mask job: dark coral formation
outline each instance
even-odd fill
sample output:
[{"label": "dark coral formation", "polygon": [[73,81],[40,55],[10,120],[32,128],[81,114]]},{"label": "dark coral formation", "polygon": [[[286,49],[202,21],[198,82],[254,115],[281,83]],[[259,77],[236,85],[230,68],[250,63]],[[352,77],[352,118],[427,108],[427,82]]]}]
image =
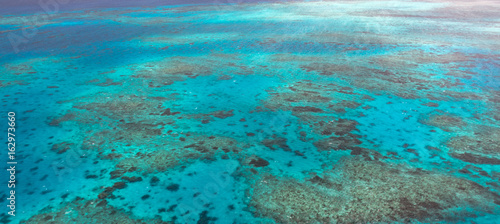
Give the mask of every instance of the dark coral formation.
[{"label": "dark coral formation", "polygon": [[[212,158],[219,153],[237,153],[241,151],[241,146],[235,139],[219,136],[209,136],[181,130],[177,131],[176,121],[183,116],[180,112],[172,108],[167,108],[162,104],[170,98],[158,97],[142,97],[135,95],[116,95],[104,94],[100,96],[83,97],[69,101],[73,103],[73,108],[78,109],[51,120],[50,125],[60,125],[66,122],[75,122],[81,126],[83,130],[88,129],[81,143],[69,143],[86,150],[98,151],[100,156],[106,159],[117,160],[118,166],[111,177],[116,178],[127,172],[132,167],[136,170],[146,172],[162,172],[184,162]],[[199,119],[200,117],[212,115],[217,118],[224,119],[234,115],[232,110],[227,111],[217,111],[210,114],[183,115],[191,119]],[[62,147],[61,143],[54,146],[54,150]],[[95,128],[96,123],[100,124],[99,128]],[[147,149],[147,153],[140,151]],[[106,126],[110,128],[100,129]],[[146,162],[146,166],[141,160]]]},{"label": "dark coral formation", "polygon": [[362,143],[355,135],[349,134],[349,135],[337,137],[331,137],[314,142],[314,144],[319,151],[340,150],[354,150]]},{"label": "dark coral formation", "polygon": [[41,63],[51,63],[55,61],[51,58],[47,57],[48,58],[32,58],[25,61],[19,62],[5,63],[0,66],[0,71],[2,74],[0,81],[0,88],[11,86],[20,85],[27,85],[39,79],[41,75],[45,73],[45,71],[41,71],[38,67]]},{"label": "dark coral formation", "polygon": [[376,161],[369,162],[356,158],[345,158],[322,178],[315,175],[310,180],[311,184],[299,182],[295,180],[265,175],[254,184],[251,204],[258,215],[270,217],[280,223],[365,223],[406,222],[410,221],[427,222],[460,222],[474,214],[467,211],[456,210],[463,206],[478,210],[483,213],[490,213],[494,203],[500,200],[500,196],[480,185],[471,181],[407,166]]},{"label": "dark coral formation", "polygon": [[295,106],[297,107],[293,107],[292,110],[294,112],[323,112],[323,110],[319,108],[315,107],[307,106]]},{"label": "dark coral formation", "polygon": [[73,107],[74,108],[90,111],[109,118],[118,120],[125,119],[131,119],[141,115],[159,115],[165,112],[166,108],[163,107],[161,100],[151,97],[148,98],[135,95],[115,95],[104,93],[100,96],[86,97],[74,100],[72,101],[76,101]]},{"label": "dark coral formation", "polygon": [[249,166],[250,165],[256,167],[265,167],[269,165],[270,163],[266,160],[260,157],[256,156],[251,156],[251,157],[246,159]]},{"label": "dark coral formation", "polygon": [[461,135],[453,137],[447,142],[447,145],[450,149],[450,155],[455,158],[462,160],[466,162],[478,164],[491,164],[496,165],[500,164],[500,159],[499,155],[500,149],[500,129],[494,127],[484,126],[475,126],[475,130],[472,135]]},{"label": "dark coral formation", "polygon": [[469,153],[450,153],[450,156],[455,157],[453,158],[459,159],[466,162],[476,164],[485,164],[496,165],[500,165],[500,159],[488,157],[489,156],[483,156],[475,154]]},{"label": "dark coral formation", "polygon": [[448,146],[458,151],[469,152],[481,153],[493,155],[497,154],[500,150],[500,129],[492,127],[484,126],[479,126],[477,131],[474,132],[474,135],[470,136],[459,136],[451,138],[449,142],[448,141]]},{"label": "dark coral formation", "polygon": [[359,146],[364,142],[360,141],[361,137],[358,133],[359,131],[356,127],[359,123],[353,120],[351,120],[333,117],[324,117],[308,116],[308,123],[310,123],[315,133],[323,137],[313,142],[314,145],[318,151],[343,150],[352,150],[352,154],[360,154],[363,149]]},{"label": "dark coral formation", "polygon": [[205,66],[200,66],[200,64],[194,63],[190,58],[184,57],[173,57],[171,58],[165,58],[164,60],[131,67],[132,70],[135,70],[136,75],[133,77],[149,80],[152,85],[159,83],[165,85],[169,85],[176,81],[181,81],[191,76],[208,75],[212,73],[213,68]]},{"label": "dark coral formation", "polygon": [[428,125],[440,128],[441,129],[448,132],[451,132],[457,128],[461,128],[467,124],[458,116],[453,114],[446,113],[442,111],[438,110],[436,110],[429,114],[423,115],[419,118],[419,122]]},{"label": "dark coral formation", "polygon": [[225,137],[205,136],[197,136],[199,137],[190,138],[191,141],[183,142],[182,147],[176,148],[172,148],[158,149],[154,151],[145,153],[138,152],[125,158],[118,157],[116,167],[110,174],[110,178],[113,179],[121,177],[123,180],[125,174],[137,172],[142,173],[152,173],[163,172],[181,165],[201,159],[205,159],[210,160],[220,154],[231,153],[238,153],[241,149],[239,144],[234,140]]},{"label": "dark coral formation", "polygon": [[[463,81],[465,75],[441,77],[437,78],[437,75],[430,73],[415,72],[414,68],[419,64],[424,64],[439,63],[442,67],[447,69],[454,74],[467,73],[453,66],[457,64],[467,64],[479,59],[480,55],[468,55],[460,52],[456,52],[445,54],[435,54],[419,50],[410,50],[382,56],[375,55],[359,61],[351,60],[347,63],[331,62],[327,60],[320,60],[300,66],[307,72],[315,72],[320,75],[330,76],[334,76],[344,80],[359,88],[365,89],[376,92],[381,91],[393,94],[400,97],[408,99],[428,98],[439,101],[448,99],[448,97],[462,99],[480,100],[484,97],[473,91],[456,91],[455,87],[465,85]],[[433,106],[437,105],[435,103],[427,106]],[[370,61],[367,64],[365,60]]]},{"label": "dark coral formation", "polygon": [[261,144],[272,150],[281,149],[285,151],[291,151],[291,149],[287,144],[287,139],[282,137],[279,137],[275,135],[273,135],[272,138],[262,140]]},{"label": "dark coral formation", "polygon": [[61,154],[64,153],[71,148],[71,147],[75,145],[72,143],[66,142],[63,142],[56,144],[52,146],[51,150],[57,153],[57,154]]},{"label": "dark coral formation", "polygon": [[328,136],[334,134],[338,136],[340,136],[345,135],[354,131],[359,131],[356,127],[359,123],[353,120],[344,119],[340,118],[329,117],[330,121],[326,122],[321,120],[320,121],[313,124],[314,126],[314,130],[321,133],[319,133],[319,134]]},{"label": "dark coral formation", "polygon": [[112,206],[107,204],[106,200],[86,200],[82,198],[77,198],[72,201],[65,204],[59,208],[55,209],[49,206],[44,209],[38,214],[33,216],[29,219],[20,222],[25,224],[36,223],[112,223],[135,224],[149,223],[158,224],[165,224],[174,223],[163,221],[159,218],[151,219],[137,219],[133,216]]},{"label": "dark coral formation", "polygon": [[[306,116],[311,112],[318,113],[332,111],[332,112],[343,113],[350,109],[354,109],[360,106],[365,101],[369,100],[368,98],[364,98],[362,94],[356,93],[350,86],[344,86],[333,83],[321,84],[309,81],[299,81],[287,87],[281,87],[268,93],[272,96],[264,102],[266,107],[273,110],[284,110],[293,111],[296,115],[300,117],[304,115]],[[324,104],[328,104],[328,111],[325,111]],[[294,103],[300,103],[300,106],[295,106]],[[351,100],[344,100],[346,99],[353,99]]]},{"label": "dark coral formation", "polygon": [[335,214],[340,211],[345,200],[342,196],[335,194],[330,194],[327,190],[310,187],[306,184],[298,182],[294,179],[281,179],[271,176],[265,176],[254,187],[252,200],[250,204],[257,210],[257,215],[265,216],[273,218],[277,223],[312,223],[316,222],[325,223],[331,223],[335,218]]},{"label": "dark coral formation", "polygon": [[[352,217],[360,216],[366,221],[383,221],[388,218],[394,220],[385,220],[390,221],[409,219],[424,222],[432,220],[439,220],[451,222],[455,222],[467,217],[467,212],[461,213],[455,213],[455,209],[463,206],[481,210],[483,212],[489,212],[487,208],[491,208],[493,202],[500,197],[478,184],[471,181],[441,174],[425,171],[419,168],[405,167],[407,166],[377,162],[369,162],[352,159],[343,161],[341,167],[334,169],[333,172],[342,171],[342,175],[350,181],[345,191],[362,199],[362,203],[351,201],[358,210],[347,213]],[[438,191],[435,189],[443,189]]]}]

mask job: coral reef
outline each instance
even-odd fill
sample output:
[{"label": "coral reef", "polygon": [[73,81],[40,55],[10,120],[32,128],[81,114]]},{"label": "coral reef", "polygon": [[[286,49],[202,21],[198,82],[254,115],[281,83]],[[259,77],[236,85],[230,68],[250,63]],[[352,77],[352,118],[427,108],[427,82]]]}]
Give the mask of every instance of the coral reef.
[{"label": "coral reef", "polygon": [[0,213],[0,223],[55,223],[456,223],[485,223],[487,219],[498,219],[500,213],[499,186],[500,111],[498,1],[362,1],[260,1],[205,4],[198,1],[102,1],[92,0],[58,4],[53,13],[40,13],[40,7],[23,6],[29,1],[12,1],[2,5],[0,55],[0,85],[2,108],[16,113],[16,142],[20,153],[15,156],[22,168],[17,174],[16,218]]},{"label": "coral reef", "polygon": [[332,223],[335,218],[335,214],[341,210],[345,200],[340,194],[330,194],[327,190],[314,188],[304,183],[301,183],[293,179],[282,179],[271,176],[263,176],[260,180],[253,188],[253,196],[250,205],[256,209],[259,215],[270,217],[279,223],[312,223],[316,222],[325,223]]},{"label": "coral reef", "polygon": [[72,201],[64,204],[59,208],[55,209],[50,206],[44,209],[38,214],[25,221],[20,222],[24,224],[35,223],[52,223],[56,224],[61,223],[102,223],[125,224],[140,224],[144,223],[163,224],[175,223],[173,222],[165,222],[158,218],[152,219],[143,219],[135,218],[129,214],[107,204],[106,200],[86,200],[82,198],[77,198]]},{"label": "coral reef", "polygon": [[456,158],[470,163],[481,164],[492,164],[496,165],[500,164],[500,159],[499,155],[500,149],[500,129],[495,127],[485,126],[476,126],[473,134],[469,135],[460,135],[450,138],[446,145],[450,148],[450,155]]},{"label": "coral reef", "polygon": [[445,113],[442,111],[433,111],[432,113],[424,115],[423,114],[419,120],[419,122],[424,124],[437,127],[445,131],[450,132],[456,128],[460,128],[466,125],[466,123],[459,116],[447,113]]},{"label": "coral reef", "polygon": [[213,68],[201,65],[197,63],[193,63],[192,59],[185,57],[175,57],[171,58],[167,58],[161,61],[156,62],[152,62],[142,65],[134,66],[130,68],[135,71],[136,75],[133,76],[136,78],[146,79],[150,83],[150,87],[157,87],[158,84],[165,85],[169,85],[176,81],[181,81],[187,79],[185,78],[201,75],[208,75],[213,72]]},{"label": "coral reef", "polygon": [[316,175],[307,182],[300,182],[281,177],[276,177],[263,174],[253,187],[251,206],[255,209],[256,214],[273,218],[278,223],[368,223],[391,222],[438,222],[442,221],[451,222],[460,222],[476,213],[458,208],[469,208],[484,213],[492,213],[495,204],[500,203],[500,196],[480,185],[468,180],[411,167],[405,165],[378,161],[368,161],[355,157],[343,158],[332,170],[323,174],[323,178]]}]

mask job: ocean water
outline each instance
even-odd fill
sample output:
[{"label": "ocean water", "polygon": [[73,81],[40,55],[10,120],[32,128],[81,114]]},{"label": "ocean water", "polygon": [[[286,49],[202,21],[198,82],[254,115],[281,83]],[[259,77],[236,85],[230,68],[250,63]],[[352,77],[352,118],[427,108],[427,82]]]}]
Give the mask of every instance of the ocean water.
[{"label": "ocean water", "polygon": [[[15,112],[16,172],[15,216],[8,215],[8,200],[3,200],[0,223],[376,223],[500,223],[500,2],[495,0],[479,1],[360,1],[243,1],[165,2],[53,1],[48,9],[33,2],[5,4],[0,11],[0,54],[1,138],[7,144],[8,112]],[[1,171],[0,197],[9,198],[9,171]],[[5,146],[0,162],[8,167],[8,150]]]}]

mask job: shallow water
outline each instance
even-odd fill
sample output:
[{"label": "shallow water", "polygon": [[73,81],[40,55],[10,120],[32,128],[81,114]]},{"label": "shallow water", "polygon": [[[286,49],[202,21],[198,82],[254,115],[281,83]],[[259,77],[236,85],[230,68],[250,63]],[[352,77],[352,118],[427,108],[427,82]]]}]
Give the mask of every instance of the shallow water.
[{"label": "shallow water", "polygon": [[[16,112],[16,217],[1,213],[1,223],[374,223],[500,223],[500,124],[498,112],[500,108],[500,5],[498,1],[468,2],[424,1],[298,1],[231,4],[224,2],[183,5],[153,3],[148,7],[127,4],[69,3],[50,15],[34,6],[26,8],[13,4],[1,10],[0,57],[0,94],[2,98],[2,130],[7,130],[7,112]],[[1,184],[0,196],[8,198],[7,184]],[[0,173],[3,182],[9,179],[7,171]],[[6,149],[1,163],[7,161]]]}]

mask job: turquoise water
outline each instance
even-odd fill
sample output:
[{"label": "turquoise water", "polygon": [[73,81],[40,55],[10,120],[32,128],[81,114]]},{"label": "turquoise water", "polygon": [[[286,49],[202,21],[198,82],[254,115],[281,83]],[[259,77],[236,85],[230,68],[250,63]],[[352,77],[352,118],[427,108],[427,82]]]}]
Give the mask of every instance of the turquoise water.
[{"label": "turquoise water", "polygon": [[[4,9],[0,18],[0,94],[2,98],[2,130],[7,130],[7,112],[16,112],[16,217],[8,215],[5,200],[0,219],[2,223],[500,223],[500,115],[500,27],[500,4],[496,1],[473,2],[417,1],[298,1],[294,2],[248,2],[237,4],[214,2],[184,5],[151,3],[146,8],[131,4],[95,6],[88,10],[69,5],[49,15],[34,7],[21,14],[19,6]],[[7,198],[10,189],[2,183],[0,196]],[[0,174],[3,182],[10,178],[6,170]],[[6,148],[1,161],[5,164],[8,153]]]}]

